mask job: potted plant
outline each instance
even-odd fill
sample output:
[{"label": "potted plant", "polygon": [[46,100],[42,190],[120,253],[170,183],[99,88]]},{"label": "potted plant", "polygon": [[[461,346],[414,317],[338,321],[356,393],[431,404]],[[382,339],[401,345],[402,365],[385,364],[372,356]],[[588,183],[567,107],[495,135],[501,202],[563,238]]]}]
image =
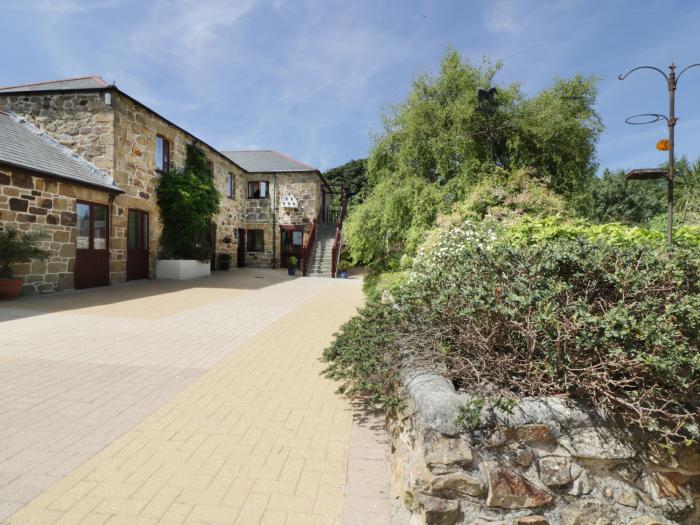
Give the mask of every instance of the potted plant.
[{"label": "potted plant", "polygon": [[348,271],[350,267],[350,265],[347,261],[343,260],[341,260],[338,264],[337,275],[342,278],[348,278],[349,274]]},{"label": "potted plant", "polygon": [[288,275],[295,275],[296,270],[298,262],[298,259],[294,256],[290,256],[288,259]]},{"label": "potted plant", "polygon": [[49,253],[36,245],[37,241],[47,238],[48,234],[38,231],[19,232],[13,228],[9,228],[4,231],[0,231],[0,299],[17,299],[22,289],[23,279],[14,277],[12,267],[15,263],[28,262],[34,259],[46,259]]},{"label": "potted plant", "polygon": [[217,256],[218,268],[219,270],[228,271],[230,267],[232,259],[231,254],[227,253],[218,253]]}]

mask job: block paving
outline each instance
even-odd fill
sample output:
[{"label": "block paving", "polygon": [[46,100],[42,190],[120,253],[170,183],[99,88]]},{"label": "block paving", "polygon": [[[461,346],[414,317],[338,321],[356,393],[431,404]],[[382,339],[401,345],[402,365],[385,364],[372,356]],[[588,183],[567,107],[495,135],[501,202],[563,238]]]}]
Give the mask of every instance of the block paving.
[{"label": "block paving", "polygon": [[[148,296],[131,298],[130,308],[116,308],[107,301],[110,290],[74,295],[72,309],[40,310],[42,298],[0,309],[0,372],[0,517],[8,524],[51,523],[206,523],[349,524],[354,506],[370,512],[371,523],[389,523],[389,492],[380,436],[358,438],[351,405],[335,393],[336,385],[321,376],[320,354],[342,323],[363,303],[360,280],[283,279],[278,271],[239,270],[230,295],[220,293],[230,283],[217,276],[219,292],[204,300],[201,287],[190,285],[163,295],[169,305],[161,316],[151,316],[158,285],[147,284]],[[373,461],[370,488],[362,493],[352,472],[362,472],[364,462]],[[94,305],[96,294],[106,297]]]}]

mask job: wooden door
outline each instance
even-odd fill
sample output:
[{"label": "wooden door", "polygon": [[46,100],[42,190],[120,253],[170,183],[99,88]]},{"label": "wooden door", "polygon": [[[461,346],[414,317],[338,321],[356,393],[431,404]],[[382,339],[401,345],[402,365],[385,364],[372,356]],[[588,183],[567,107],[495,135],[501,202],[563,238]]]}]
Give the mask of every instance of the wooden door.
[{"label": "wooden door", "polygon": [[292,256],[296,257],[297,261],[297,268],[301,268],[302,258],[303,238],[304,230],[295,230],[289,231],[285,229],[281,228],[281,263],[284,268],[288,267],[289,258]]},{"label": "wooden door", "polygon": [[238,229],[238,235],[237,258],[237,267],[241,268],[245,266],[246,242],[246,229]]},{"label": "wooden door", "polygon": [[75,289],[109,285],[109,247],[108,238],[109,224],[108,220],[109,216],[107,205],[83,202],[79,201],[76,206],[77,217],[76,258],[74,277]]},{"label": "wooden door", "polygon": [[210,270],[213,271],[217,270],[216,263],[216,258],[217,236],[217,226],[215,222],[210,223],[209,236],[208,243],[209,241],[210,259]]},{"label": "wooden door", "polygon": [[127,254],[127,280],[132,280],[149,278],[149,216],[147,212],[139,210],[130,209],[128,213]]}]

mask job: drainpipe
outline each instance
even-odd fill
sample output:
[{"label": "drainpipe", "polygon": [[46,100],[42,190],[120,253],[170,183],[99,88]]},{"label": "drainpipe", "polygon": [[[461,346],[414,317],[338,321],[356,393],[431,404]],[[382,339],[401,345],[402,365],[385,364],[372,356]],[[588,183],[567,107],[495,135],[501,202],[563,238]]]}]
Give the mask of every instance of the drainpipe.
[{"label": "drainpipe", "polygon": [[273,198],[272,215],[272,229],[273,249],[273,253],[272,268],[275,269],[276,267],[276,225],[277,203],[277,182],[276,184],[277,174],[273,172],[273,189],[272,193]]}]

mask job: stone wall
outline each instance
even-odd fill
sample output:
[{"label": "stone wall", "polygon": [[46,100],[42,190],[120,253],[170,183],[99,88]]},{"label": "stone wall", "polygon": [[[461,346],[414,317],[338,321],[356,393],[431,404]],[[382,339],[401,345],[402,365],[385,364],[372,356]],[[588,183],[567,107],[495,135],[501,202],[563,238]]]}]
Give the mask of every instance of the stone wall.
[{"label": "stone wall", "polygon": [[662,460],[642,455],[632,436],[620,431],[614,433],[578,405],[561,398],[523,399],[509,413],[487,406],[476,413],[476,423],[466,432],[458,417],[470,398],[456,392],[450,382],[432,372],[415,372],[404,377],[407,410],[388,419],[392,448],[392,463],[397,494],[411,513],[410,524],[537,525],[652,525],[679,523],[688,525],[700,523],[700,450],[681,450],[676,458]]},{"label": "stone wall", "polygon": [[[111,103],[107,105],[104,92],[56,93],[24,95],[0,95],[0,106],[20,115],[55,139],[112,176],[125,193],[117,196],[111,209],[110,226],[110,282],[115,283],[126,280],[127,234],[128,209],[133,208],[149,212],[150,275],[154,277],[155,263],[158,251],[161,227],[155,193],[159,175],[155,169],[155,140],[158,133],[171,141],[172,163],[177,167],[184,166],[187,144],[196,142],[193,137],[133,100],[116,91],[111,93]],[[197,142],[213,165],[216,184],[222,194],[221,209],[215,220],[217,227],[217,252],[235,253],[236,228],[243,223],[244,195],[240,178],[233,183],[237,190],[235,198],[231,199],[226,196],[226,182],[228,172],[236,174],[237,166],[204,144]],[[232,243],[222,242],[229,237]]]},{"label": "stone wall", "polygon": [[[217,227],[217,252],[224,252],[235,256],[235,242],[225,243],[224,238],[235,239],[236,229],[242,221],[242,195],[239,190],[235,193],[238,198],[230,199],[226,196],[227,173],[237,173],[235,165],[201,142],[196,142],[193,137],[129,98],[118,94],[114,99],[115,166],[113,177],[125,193],[115,200],[115,215],[113,219],[113,233],[116,240],[112,256],[112,273],[116,281],[125,276],[126,264],[126,233],[128,209],[133,208],[149,212],[150,225],[149,240],[152,276],[154,271],[162,229],[155,194],[159,176],[155,168],[156,135],[161,135],[171,142],[171,164],[182,169],[185,163],[187,145],[194,142],[204,150],[213,165],[216,186],[221,193],[221,209],[215,220]],[[240,187],[240,180],[234,180],[234,188]]]},{"label": "stone wall", "polygon": [[111,106],[106,104],[104,92],[75,92],[71,93],[8,94],[0,94],[0,107],[20,115],[30,123],[43,130],[53,138],[113,177],[114,159],[114,137],[113,133],[114,115]]},{"label": "stone wall", "polygon": [[76,200],[84,200],[108,204],[110,196],[108,192],[77,185],[0,164],[0,229],[14,228],[21,231],[40,230],[48,233],[48,239],[40,243],[40,247],[50,252],[50,256],[47,260],[16,264],[12,269],[16,276],[24,278],[23,294],[44,293],[60,289],[69,289],[74,287],[73,273],[75,265],[76,217]]},{"label": "stone wall", "polygon": [[[244,221],[246,230],[263,230],[265,248],[264,252],[246,252],[246,265],[256,267],[268,267],[273,265],[273,254],[276,254],[275,263],[279,267],[281,248],[280,225],[304,226],[305,234],[305,240],[311,228],[311,222],[319,215],[321,204],[321,185],[319,177],[314,173],[303,172],[295,173],[266,173],[244,174],[239,172],[243,180],[242,188],[245,201],[245,212]],[[261,180],[270,182],[270,197],[263,199],[247,199],[247,183]],[[282,208],[282,200],[289,191],[297,200],[298,208]],[[274,211],[273,207],[277,201],[276,220],[273,233],[272,219]]]}]

